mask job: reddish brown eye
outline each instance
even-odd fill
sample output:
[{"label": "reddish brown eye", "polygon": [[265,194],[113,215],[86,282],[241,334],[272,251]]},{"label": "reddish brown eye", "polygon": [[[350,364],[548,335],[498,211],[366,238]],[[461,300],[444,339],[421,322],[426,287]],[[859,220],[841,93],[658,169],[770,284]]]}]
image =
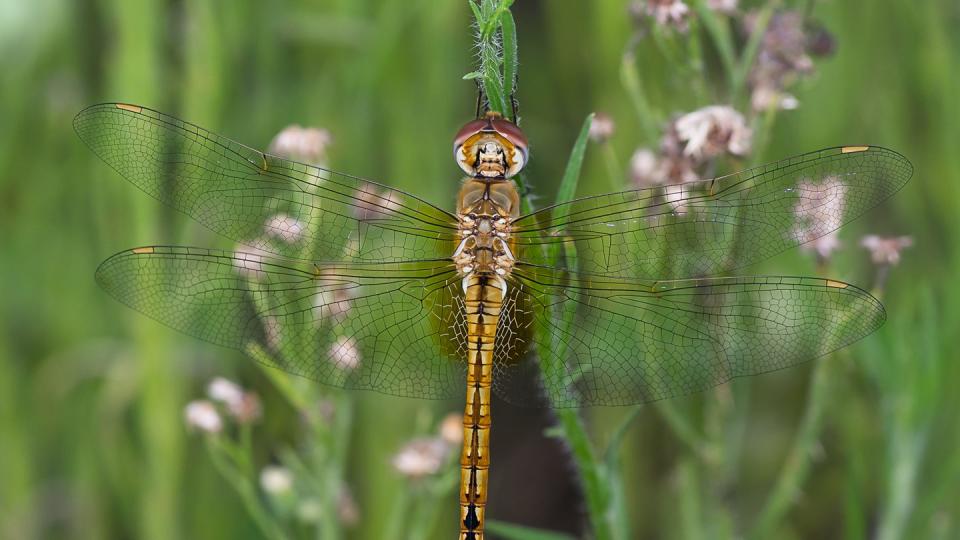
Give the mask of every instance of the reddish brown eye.
[{"label": "reddish brown eye", "polygon": [[479,119],[466,123],[457,133],[454,140],[454,148],[455,150],[462,146],[468,138],[481,131],[487,127],[487,120],[483,119]]},{"label": "reddish brown eye", "polygon": [[491,125],[495,131],[514,145],[526,156],[528,143],[526,137],[520,128],[511,122],[501,118],[495,118],[491,120]]}]

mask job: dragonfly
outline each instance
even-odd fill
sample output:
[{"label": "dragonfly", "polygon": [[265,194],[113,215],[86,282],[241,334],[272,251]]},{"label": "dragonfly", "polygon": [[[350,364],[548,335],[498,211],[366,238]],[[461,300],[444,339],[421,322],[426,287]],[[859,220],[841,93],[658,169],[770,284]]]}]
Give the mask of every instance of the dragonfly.
[{"label": "dragonfly", "polygon": [[161,245],[125,249],[103,262],[96,272],[97,282],[117,300],[188,335],[245,352],[268,365],[333,386],[434,400],[466,394],[461,457],[459,539],[482,540],[487,506],[492,393],[516,405],[571,407],[641,404],[697,392],[737,378],[781,369],[821,356],[859,340],[882,325],[886,314],[880,302],[864,290],[837,280],[806,277],[731,275],[734,271],[830,233],[895,194],[912,176],[911,162],[897,152],[877,146],[843,146],[814,151],[728,175],[679,185],[668,198],[661,186],[586,197],[522,214],[515,177],[528,162],[528,142],[521,129],[502,115],[487,111],[465,124],[453,140],[454,159],[465,173],[453,212],[384,184],[263,152],[144,106],[105,102],[77,114],[74,129],[95,154],[138,188],[238,244],[235,251]]}]

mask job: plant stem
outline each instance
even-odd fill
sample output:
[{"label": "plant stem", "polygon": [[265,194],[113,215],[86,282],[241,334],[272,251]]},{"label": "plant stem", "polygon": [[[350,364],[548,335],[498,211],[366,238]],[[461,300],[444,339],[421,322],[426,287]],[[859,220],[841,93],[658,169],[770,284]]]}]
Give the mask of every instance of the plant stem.
[{"label": "plant stem", "polygon": [[208,437],[207,442],[208,453],[215,467],[223,478],[228,481],[241,498],[245,508],[265,537],[274,540],[285,540],[287,536],[262,505],[253,486],[252,479],[243,473],[241,464],[228,462],[230,453],[223,440],[213,437]]},{"label": "plant stem", "polygon": [[587,435],[585,427],[580,417],[574,409],[558,409],[557,414],[563,438],[570,444],[574,460],[578,467],[583,485],[586,501],[595,540],[607,540],[613,538],[611,523],[612,516],[608,512],[611,500],[606,469],[595,457],[595,453]]},{"label": "plant stem", "polygon": [[806,406],[797,437],[776,482],[775,486],[764,507],[749,537],[757,540],[772,537],[776,526],[796,499],[802,485],[808,475],[810,467],[810,460],[821,431],[825,407],[829,390],[829,380],[832,362],[830,358],[821,358],[816,363],[806,402]]}]

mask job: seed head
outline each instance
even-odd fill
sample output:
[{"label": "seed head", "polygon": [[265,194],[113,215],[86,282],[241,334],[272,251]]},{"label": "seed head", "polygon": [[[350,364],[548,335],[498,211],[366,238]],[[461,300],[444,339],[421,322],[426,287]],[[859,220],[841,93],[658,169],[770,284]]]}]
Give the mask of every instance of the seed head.
[{"label": "seed head", "polygon": [[238,243],[234,251],[233,264],[237,272],[241,275],[247,278],[260,280],[265,278],[266,274],[263,270],[263,266],[270,254],[266,250],[259,246],[259,241],[253,242],[253,246],[245,244]]},{"label": "seed head", "polygon": [[709,9],[727,15],[732,15],[736,13],[738,5],[738,0],[707,0],[706,4]]},{"label": "seed head", "polygon": [[342,336],[332,345],[329,352],[331,361],[334,365],[343,370],[352,370],[358,368],[361,359],[359,350],[354,339]]},{"label": "seed head", "polygon": [[642,20],[643,16],[651,17],[658,24],[662,26],[669,27],[681,32],[685,32],[689,29],[688,19],[690,12],[689,8],[682,0],[636,0],[631,4],[629,9],[631,14],[635,20]]},{"label": "seed head", "polygon": [[189,428],[196,429],[202,432],[209,433],[218,433],[222,431],[223,427],[223,422],[213,403],[206,400],[198,400],[188,403],[184,410],[184,415],[185,421]]},{"label": "seed head", "polygon": [[262,469],[260,476],[260,485],[265,492],[272,495],[283,495],[291,492],[293,487],[293,476],[291,472],[284,467],[275,465],[268,465]]},{"label": "seed head", "polygon": [[333,139],[327,129],[302,127],[295,124],[287,127],[274,137],[269,147],[270,152],[283,157],[315,165],[321,165],[326,162],[326,151]]},{"label": "seed head", "polygon": [[414,479],[438,473],[443,464],[449,451],[449,445],[442,439],[434,437],[415,439],[406,444],[393,458],[392,463],[395,469],[403,475]]},{"label": "seed head", "polygon": [[645,148],[639,148],[632,155],[630,161],[630,174],[633,184],[638,188],[642,188],[654,186],[663,183],[664,177],[660,175],[660,163],[655,153],[649,149]]},{"label": "seed head", "polygon": [[752,131],[747,126],[743,116],[731,107],[715,105],[696,110],[680,117],[674,123],[678,139],[685,144],[683,153],[698,162],[704,161],[718,156],[725,152],[733,155],[742,156],[748,154],[751,149]]},{"label": "seed head", "polygon": [[596,113],[590,126],[588,134],[591,140],[598,143],[603,143],[611,138],[615,131],[615,124],[612,118],[608,115],[601,112]]},{"label": "seed head", "polygon": [[797,187],[798,199],[794,207],[794,214],[796,218],[796,224],[793,230],[793,236],[799,243],[804,244],[810,242],[841,227],[846,203],[845,199],[847,187],[837,176],[827,176],[818,182],[811,180],[799,181]]},{"label": "seed head", "polygon": [[264,227],[267,238],[268,237],[276,239],[288,244],[293,244],[302,239],[305,229],[304,224],[296,219],[283,213],[279,213],[268,219]]},{"label": "seed head", "polygon": [[243,398],[244,391],[239,385],[223,377],[216,377],[207,385],[207,395],[214,401],[220,402],[228,405],[237,402]]},{"label": "seed head", "polygon": [[819,237],[801,245],[802,250],[815,253],[819,261],[824,262],[830,259],[833,253],[842,246],[837,229]]},{"label": "seed head", "polygon": [[441,439],[453,446],[462,444],[463,438],[463,415],[459,413],[449,413],[442,421],[440,425],[439,432]]},{"label": "seed head", "polygon": [[905,249],[913,245],[913,240],[911,236],[888,237],[883,237],[876,235],[870,235],[862,237],[861,245],[870,251],[872,262],[879,266],[893,266],[898,264],[901,259],[901,252]]},{"label": "seed head", "polygon": [[359,507],[351,491],[346,484],[342,485],[337,498],[337,515],[341,523],[350,526],[356,525],[359,521],[360,515]]}]

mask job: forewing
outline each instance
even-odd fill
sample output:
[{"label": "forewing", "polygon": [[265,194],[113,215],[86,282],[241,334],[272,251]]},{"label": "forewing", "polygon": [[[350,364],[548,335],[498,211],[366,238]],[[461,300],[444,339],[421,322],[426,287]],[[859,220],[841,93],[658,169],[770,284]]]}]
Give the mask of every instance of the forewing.
[{"label": "forewing", "polygon": [[[507,400],[521,405],[546,404],[555,407],[638,404],[694,393],[730,380],[789,367],[848,345],[879,328],[886,317],[882,306],[873,296],[851,285],[825,279],[785,277],[740,277],[679,280],[641,283],[610,277],[577,275],[546,268],[524,266],[514,269],[511,286],[517,290],[517,310],[532,317],[530,354],[507,368],[512,371],[494,387]],[[526,381],[539,380],[539,393],[531,392]]]},{"label": "forewing", "polygon": [[187,214],[209,228],[251,248],[309,260],[349,260],[394,262],[448,256],[456,233],[456,217],[414,196],[370,181],[261,152],[178,119],[141,106],[107,103],[84,109],[74,120],[74,128],[82,140],[104,161],[132,183],[160,201]]},{"label": "forewing", "polygon": [[371,390],[408,397],[443,398],[462,395],[463,389],[465,330],[459,281],[449,260],[378,264],[352,263],[317,266],[295,261],[265,258],[262,254],[227,252],[195,248],[155,246],[124,251],[105,261],[97,271],[97,280],[103,288],[120,301],[180,331],[214,343],[248,352],[256,359],[294,374],[339,387]]},{"label": "forewing", "polygon": [[582,198],[522,216],[513,222],[513,236],[520,260],[542,261],[542,247],[562,245],[570,252],[575,252],[580,271],[623,277],[652,278],[697,277],[720,274],[760,261],[792,247],[820,238],[864,213],[899,190],[913,174],[910,162],[895,151],[875,147],[837,147],[809,153],[710,180]]}]

